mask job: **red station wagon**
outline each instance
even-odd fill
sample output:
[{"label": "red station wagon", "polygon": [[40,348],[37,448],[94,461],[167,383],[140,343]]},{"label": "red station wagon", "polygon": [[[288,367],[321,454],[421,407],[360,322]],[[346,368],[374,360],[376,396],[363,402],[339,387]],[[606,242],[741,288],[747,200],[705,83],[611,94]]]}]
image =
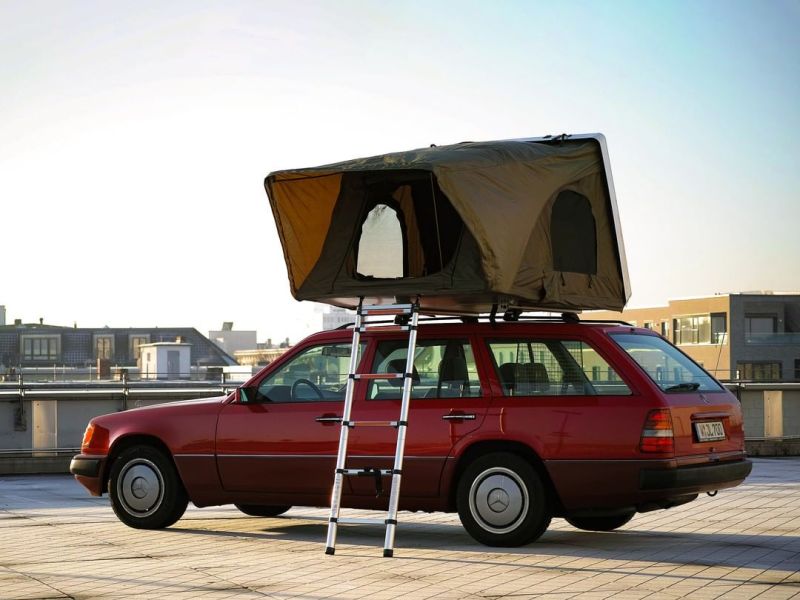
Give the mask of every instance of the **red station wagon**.
[{"label": "red station wagon", "polygon": [[[581,321],[566,318],[510,322],[427,322],[419,325],[399,509],[457,512],[465,528],[477,541],[494,546],[517,546],[537,540],[556,516],[583,530],[611,531],[625,524],[637,513],[687,504],[701,493],[737,486],[750,473],[751,463],[745,458],[741,411],[738,400],[690,358],[654,332],[617,323]],[[71,472],[94,496],[108,491],[115,514],[130,527],[152,529],[167,527],[180,519],[190,499],[198,507],[233,503],[248,515],[277,516],[295,505],[329,506],[351,348],[351,330],[344,329],[312,335],[229,396],[148,407],[97,417],[89,423],[80,454],[72,460]],[[403,372],[408,336],[375,328],[361,336],[358,372]],[[379,422],[398,418],[403,380],[356,380],[352,415]],[[348,468],[391,469],[395,451],[395,436],[375,427],[355,427],[350,433]],[[378,476],[346,478],[342,506],[386,510],[389,478]]]}]

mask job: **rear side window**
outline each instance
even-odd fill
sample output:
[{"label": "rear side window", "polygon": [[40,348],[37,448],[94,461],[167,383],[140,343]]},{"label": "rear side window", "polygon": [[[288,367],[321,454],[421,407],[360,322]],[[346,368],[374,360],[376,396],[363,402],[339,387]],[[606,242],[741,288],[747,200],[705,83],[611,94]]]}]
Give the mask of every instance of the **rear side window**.
[{"label": "rear side window", "polygon": [[[447,398],[480,396],[480,383],[473,353],[468,340],[457,340],[421,340],[417,342],[413,370],[412,398]],[[384,341],[378,345],[372,372],[383,373],[402,373],[405,367],[407,355],[407,340]],[[371,381],[368,395],[368,399],[401,399],[403,380],[398,379]]]},{"label": "rear side window", "polygon": [[630,390],[617,373],[593,348],[584,342],[571,340],[549,340],[516,339],[491,341],[489,345],[504,395],[509,396],[554,395],[559,396],[582,395],[630,395]]},{"label": "rear side window", "polygon": [[634,334],[610,334],[613,340],[627,352],[645,371],[656,384],[664,391],[669,393],[698,391],[717,392],[722,391],[722,387],[706,372],[681,351],[658,336]]}]

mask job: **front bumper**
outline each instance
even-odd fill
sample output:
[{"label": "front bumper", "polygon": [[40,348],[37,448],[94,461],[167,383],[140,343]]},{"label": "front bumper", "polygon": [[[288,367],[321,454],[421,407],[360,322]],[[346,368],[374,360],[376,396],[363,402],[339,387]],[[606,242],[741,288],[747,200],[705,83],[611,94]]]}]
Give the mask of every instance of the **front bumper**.
[{"label": "front bumper", "polygon": [[77,481],[82,485],[94,496],[101,496],[103,491],[104,468],[107,457],[103,456],[81,455],[77,455],[71,460],[70,467],[70,473],[74,475]]},{"label": "front bumper", "polygon": [[88,458],[77,456],[71,460],[70,467],[70,473],[74,475],[89,477],[97,477],[100,472],[101,460],[97,458]]},{"label": "front bumper", "polygon": [[752,469],[752,464],[750,460],[745,459],[737,462],[718,463],[698,466],[685,466],[672,469],[661,469],[657,470],[645,469],[640,472],[640,490],[646,490],[697,489],[697,491],[715,490],[715,486],[730,487],[743,481],[750,473]]}]

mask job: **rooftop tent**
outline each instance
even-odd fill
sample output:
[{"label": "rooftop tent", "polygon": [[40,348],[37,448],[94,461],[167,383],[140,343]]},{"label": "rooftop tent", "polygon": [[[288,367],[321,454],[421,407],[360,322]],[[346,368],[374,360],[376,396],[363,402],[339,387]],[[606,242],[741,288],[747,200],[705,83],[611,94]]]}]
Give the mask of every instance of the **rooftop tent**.
[{"label": "rooftop tent", "polygon": [[592,135],[457,144],[383,155],[312,168],[273,172],[264,181],[282,243],[293,297],[353,308],[362,296],[369,302],[408,301],[419,296],[422,312],[445,314],[470,314],[488,312],[494,304],[527,310],[622,309],[630,295],[624,251],[604,137]]}]

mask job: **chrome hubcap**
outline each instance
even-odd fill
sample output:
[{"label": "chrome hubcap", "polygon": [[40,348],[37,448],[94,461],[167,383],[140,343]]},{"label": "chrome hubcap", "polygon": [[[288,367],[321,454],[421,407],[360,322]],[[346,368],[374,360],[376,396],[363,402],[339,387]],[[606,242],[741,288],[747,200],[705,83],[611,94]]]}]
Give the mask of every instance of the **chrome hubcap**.
[{"label": "chrome hubcap", "polygon": [[159,470],[155,464],[145,459],[134,459],[125,465],[119,476],[117,484],[117,493],[122,502],[122,506],[129,514],[139,517],[145,517],[156,511],[163,501],[163,480]]},{"label": "chrome hubcap", "polygon": [[529,501],[528,492],[521,478],[511,470],[501,467],[493,467],[485,471],[475,478],[470,489],[469,500],[471,514],[479,525],[489,532],[502,534],[514,530],[524,519],[528,511]]}]

